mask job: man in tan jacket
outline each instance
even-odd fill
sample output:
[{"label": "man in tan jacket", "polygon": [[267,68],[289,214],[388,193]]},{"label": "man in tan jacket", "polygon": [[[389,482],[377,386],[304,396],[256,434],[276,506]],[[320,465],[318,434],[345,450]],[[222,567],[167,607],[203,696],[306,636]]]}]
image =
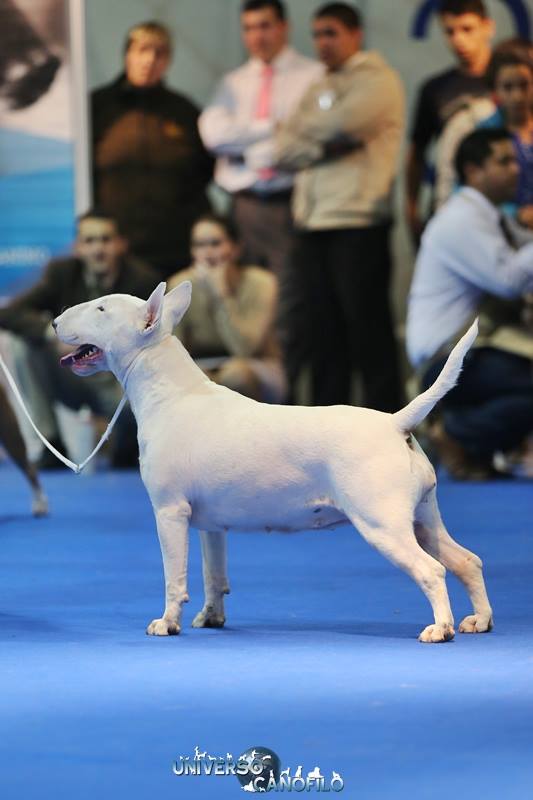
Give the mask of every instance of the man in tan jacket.
[{"label": "man in tan jacket", "polygon": [[329,3],[314,14],[313,31],[317,53],[327,70],[325,77],[308,90],[294,114],[280,130],[276,142],[276,160],[280,167],[297,171],[293,209],[297,228],[292,277],[299,283],[302,308],[294,317],[292,343],[302,360],[305,349],[312,366],[312,400],[317,405],[349,404],[352,370],[360,371],[366,406],[392,413],[401,406],[402,397],[389,300],[391,262],[389,241],[392,217],[391,198],[404,122],[404,91],[399,77],[376,52],[362,52],[362,22],[358,11],[344,3]]}]

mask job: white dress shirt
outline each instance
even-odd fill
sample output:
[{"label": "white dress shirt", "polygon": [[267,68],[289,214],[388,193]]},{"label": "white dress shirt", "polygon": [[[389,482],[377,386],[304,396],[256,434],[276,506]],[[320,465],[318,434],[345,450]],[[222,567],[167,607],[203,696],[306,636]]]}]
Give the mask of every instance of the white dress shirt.
[{"label": "white dress shirt", "polygon": [[407,350],[410,361],[416,367],[432,357],[446,344],[453,341],[476,315],[482,296],[488,294],[508,299],[513,299],[533,290],[533,237],[507,217],[507,227],[512,228],[518,249],[513,248],[506,240],[500,224],[501,212],[483,194],[470,187],[465,187],[452,197],[431,220],[423,236],[409,296],[407,323]]},{"label": "white dress shirt", "polygon": [[248,153],[256,152],[258,143],[265,144],[265,152],[273,152],[272,143],[276,125],[289,117],[310,85],[321,78],[324,69],[321,64],[303,56],[290,47],[285,47],[272,62],[274,70],[272,89],[271,116],[266,119],[257,119],[257,105],[261,87],[263,62],[258,59],[251,59],[242,66],[226,75],[218,87],[213,100],[199,117],[199,129],[206,148],[217,156],[215,180],[222,188],[231,193],[248,189],[263,193],[282,191],[292,186],[292,174],[277,171],[267,178],[261,177],[260,168],[268,167],[268,159],[260,158],[260,167],[251,158],[248,164]]}]

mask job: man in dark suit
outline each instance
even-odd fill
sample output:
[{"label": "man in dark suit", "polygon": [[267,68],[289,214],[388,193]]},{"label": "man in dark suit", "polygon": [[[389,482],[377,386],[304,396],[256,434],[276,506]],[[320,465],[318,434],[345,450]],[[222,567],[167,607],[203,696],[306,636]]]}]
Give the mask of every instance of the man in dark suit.
[{"label": "man in dark suit", "polygon": [[[126,293],[146,299],[158,282],[157,276],[144,264],[127,256],[127,244],[113,218],[97,210],[91,210],[79,218],[75,251],[71,257],[50,261],[37,284],[15,299],[5,308],[0,310],[0,327],[20,336],[26,345],[24,349],[27,370],[35,384],[41,402],[60,402],[74,410],[86,405],[97,415],[110,418],[121,396],[120,386],[109,372],[81,379],[59,366],[59,358],[69,350],[58,341],[50,322],[66,308],[110,293]],[[125,412],[119,420],[112,461],[117,466],[126,466],[136,459],[136,441],[133,417]]]}]

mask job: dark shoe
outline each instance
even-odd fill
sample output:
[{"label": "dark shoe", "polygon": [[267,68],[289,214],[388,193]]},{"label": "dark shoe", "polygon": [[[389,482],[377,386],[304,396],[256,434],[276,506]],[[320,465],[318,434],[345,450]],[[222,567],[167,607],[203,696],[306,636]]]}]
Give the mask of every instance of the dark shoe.
[{"label": "dark shoe", "polygon": [[491,461],[473,457],[468,454],[461,444],[447,434],[441,422],[437,421],[431,427],[428,433],[428,437],[436,451],[442,464],[454,479],[464,481],[486,481],[500,476],[492,466]]}]

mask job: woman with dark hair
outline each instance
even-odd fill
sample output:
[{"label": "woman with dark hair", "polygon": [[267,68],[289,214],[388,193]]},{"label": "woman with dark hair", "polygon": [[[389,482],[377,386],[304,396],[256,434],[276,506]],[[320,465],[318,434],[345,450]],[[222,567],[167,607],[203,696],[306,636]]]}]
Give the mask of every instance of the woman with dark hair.
[{"label": "woman with dark hair", "polygon": [[533,228],[533,60],[530,54],[509,51],[497,53],[493,56],[487,72],[487,79],[494,96],[497,108],[494,114],[479,124],[480,128],[495,128],[506,127],[511,133],[520,171],[514,212],[518,220],[526,227]]},{"label": "woman with dark hair", "polygon": [[191,280],[193,287],[191,305],[186,315],[175,331],[191,355],[213,380],[245,395],[264,402],[282,403],[286,394],[286,385],[275,330],[278,290],[276,278],[272,273],[255,266],[243,266],[239,265],[240,247],[237,231],[230,220],[214,214],[207,214],[199,218],[192,228],[191,243],[192,265],[186,270],[178,273],[169,280],[169,289],[185,280]]}]

